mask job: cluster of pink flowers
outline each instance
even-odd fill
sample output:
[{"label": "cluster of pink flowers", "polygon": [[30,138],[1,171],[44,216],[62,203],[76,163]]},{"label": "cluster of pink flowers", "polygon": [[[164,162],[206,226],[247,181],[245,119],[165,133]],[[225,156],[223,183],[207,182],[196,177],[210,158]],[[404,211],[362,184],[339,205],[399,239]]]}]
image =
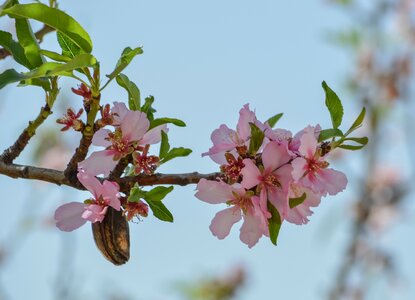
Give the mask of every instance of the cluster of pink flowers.
[{"label": "cluster of pink flowers", "polygon": [[[207,156],[220,165],[221,175],[216,181],[203,179],[198,183],[196,197],[203,201],[213,204],[227,203],[228,208],[218,212],[211,222],[210,229],[213,234],[220,239],[225,238],[230,232],[232,226],[243,218],[244,222],[240,230],[240,240],[250,247],[254,246],[263,235],[269,236],[269,225],[272,215],[270,209],[271,204],[278,212],[281,222],[286,221],[297,224],[304,224],[308,222],[308,217],[313,213],[310,208],[318,206],[322,197],[328,195],[334,195],[345,189],[347,182],[346,176],[341,172],[328,168],[327,158],[331,150],[329,142],[318,142],[320,126],[308,126],[293,136],[289,131],[281,129],[272,129],[269,124],[260,122],[247,103],[240,111],[240,116],[236,130],[231,129],[224,125],[213,131],[211,138],[213,145],[203,156]],[[257,149],[252,149],[253,128],[263,132]]]},{"label": "cluster of pink flowers", "polygon": [[[121,159],[131,154],[135,174],[144,173],[151,176],[159,164],[159,157],[148,154],[150,145],[161,142],[161,131],[168,132],[165,124],[150,129],[150,123],[146,114],[140,111],[129,110],[124,103],[115,102],[111,110],[109,105],[102,107],[101,112],[102,118],[96,122],[101,126],[111,125],[113,130],[102,128],[95,133],[92,140],[92,145],[105,147],[105,149],[93,152],[88,158],[78,164],[78,178],[82,185],[90,191],[94,197],[82,203],[73,202],[60,206],[55,213],[57,227],[65,231],[71,231],[81,226],[88,220],[94,223],[102,221],[109,205],[117,210],[121,210],[121,204],[124,204],[124,213],[129,220],[138,215],[146,217],[148,213],[148,205],[141,201],[130,203],[119,194],[119,187],[117,183],[106,180],[102,183],[94,176],[101,175],[108,176]],[[75,120],[80,116],[76,115]]]}]

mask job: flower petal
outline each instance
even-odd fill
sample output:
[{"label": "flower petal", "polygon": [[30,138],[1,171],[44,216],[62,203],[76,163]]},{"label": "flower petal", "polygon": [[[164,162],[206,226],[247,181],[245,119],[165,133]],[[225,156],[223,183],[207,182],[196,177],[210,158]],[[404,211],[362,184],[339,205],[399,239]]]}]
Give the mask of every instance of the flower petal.
[{"label": "flower petal", "polygon": [[318,142],[316,136],[315,137],[314,127],[308,126],[305,130],[304,134],[301,136],[300,140],[299,153],[305,157],[310,159],[313,158],[316,151]]},{"label": "flower petal", "polygon": [[95,199],[97,199],[101,196],[102,192],[102,185],[96,177],[92,175],[85,172],[84,170],[80,169],[79,171],[78,169],[77,177],[78,179],[85,188],[93,194]]},{"label": "flower petal", "polygon": [[223,182],[207,180],[202,178],[197,185],[197,189],[198,191],[195,195],[197,198],[205,202],[213,204],[225,203],[230,200],[234,198],[232,192],[233,191],[232,187],[228,185]]},{"label": "flower petal", "polygon": [[237,207],[231,207],[224,210],[218,212],[212,220],[210,227],[209,227],[213,235],[219,239],[223,239],[228,236],[233,225],[241,219],[241,210]]},{"label": "flower petal", "polygon": [[249,248],[252,248],[259,240],[262,237],[263,233],[263,229],[260,218],[254,215],[248,214],[244,215],[244,220],[243,224],[240,229],[240,238],[243,243],[247,244]]},{"label": "flower petal", "polygon": [[164,131],[166,134],[168,131],[168,129],[166,124],[164,124],[153,128],[144,134],[143,138],[140,140],[140,144],[142,145],[151,144],[156,144],[160,142],[161,140],[161,131]]},{"label": "flower petal", "polygon": [[95,175],[104,174],[106,177],[115,167],[118,162],[113,160],[113,152],[109,150],[103,150],[94,152],[86,159],[78,164],[78,168],[82,169],[87,173],[91,175]]},{"label": "flower petal", "polygon": [[55,213],[54,218],[56,222],[56,225],[60,230],[69,232],[74,230],[85,224],[86,220],[82,218],[82,214],[85,209],[85,204],[77,202],[71,202],[61,206],[56,209]]},{"label": "flower petal", "polygon": [[266,170],[270,172],[287,163],[291,158],[288,152],[287,144],[288,143],[284,141],[280,142],[272,141],[267,144],[264,149],[262,156],[263,164]]},{"label": "flower petal", "polygon": [[104,218],[108,208],[108,206],[103,206],[95,204],[88,204],[90,205],[86,205],[85,209],[81,217],[92,222],[93,223],[97,222],[101,222]]},{"label": "flower petal", "polygon": [[303,158],[301,157],[297,157],[299,158],[294,159],[291,164],[293,168],[292,175],[293,179],[296,181],[300,180],[303,176],[307,170],[308,165],[307,161]]},{"label": "flower petal", "polygon": [[261,173],[257,166],[255,165],[251,159],[244,159],[243,162],[245,166],[241,171],[241,173],[243,177],[241,184],[244,188],[249,189],[257,185],[261,182]]},{"label": "flower petal", "polygon": [[115,102],[112,104],[114,104],[111,110],[112,113],[117,115],[114,115],[114,120],[113,125],[115,126],[119,126],[121,123],[123,118],[125,117],[129,110],[126,105],[125,103],[119,102]]},{"label": "flower petal", "polygon": [[109,133],[111,133],[111,131],[107,129],[99,129],[94,135],[92,140],[92,144],[98,146],[107,147],[111,145],[112,143],[105,138],[107,138]]},{"label": "flower petal", "polygon": [[105,180],[102,185],[102,195],[105,201],[108,201],[108,205],[112,207],[116,210],[119,211],[121,207],[120,201],[119,198],[120,197],[119,192],[120,187],[119,186],[116,182],[112,182],[107,180]]},{"label": "flower petal", "polygon": [[128,111],[124,117],[121,122],[121,128],[124,138],[129,141],[139,141],[144,135],[147,131],[150,125],[150,123],[145,113],[138,111]]},{"label": "flower petal", "polygon": [[257,119],[255,113],[256,112],[251,111],[249,107],[249,104],[245,104],[241,110],[239,112],[240,117],[239,118],[237,126],[237,131],[238,135],[241,140],[245,141],[249,139],[251,134],[251,130],[250,123],[254,123]]}]

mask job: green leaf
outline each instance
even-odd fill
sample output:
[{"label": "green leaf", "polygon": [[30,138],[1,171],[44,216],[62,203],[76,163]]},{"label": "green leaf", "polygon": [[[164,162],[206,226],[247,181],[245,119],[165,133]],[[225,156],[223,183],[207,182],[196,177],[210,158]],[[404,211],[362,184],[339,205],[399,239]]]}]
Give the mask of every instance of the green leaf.
[{"label": "green leaf", "polygon": [[180,147],[178,148],[172,148],[164,157],[160,162],[160,163],[164,163],[168,161],[177,157],[183,157],[187,156],[192,153],[192,150],[187,148]]},{"label": "green leaf", "polygon": [[268,219],[268,223],[270,238],[271,242],[275,245],[277,245],[277,241],[282,222],[281,221],[280,215],[277,209],[268,201],[267,205],[268,209],[271,214],[271,217],[272,218]]},{"label": "green leaf", "polygon": [[139,202],[141,198],[142,199],[143,199],[146,193],[140,189],[138,185],[136,184],[132,189],[131,187],[130,193],[128,199],[129,202]]},{"label": "green leaf", "polygon": [[335,92],[327,85],[325,81],[322,81],[322,86],[325,92],[326,96],[325,103],[329,111],[331,118],[333,126],[333,128],[338,128],[341,124],[343,116],[343,107],[339,98]]},{"label": "green leaf", "polygon": [[273,116],[266,121],[266,122],[272,129],[279,120],[280,120],[283,115],[283,113],[278,113],[280,114],[277,114]]},{"label": "green leaf", "polygon": [[330,139],[334,137],[342,137],[344,136],[342,131],[340,129],[334,128],[333,129],[329,129],[321,130],[319,136],[318,141],[321,142],[325,140]]},{"label": "green leaf", "polygon": [[365,145],[357,145],[341,144],[343,145],[339,145],[338,148],[340,148],[348,150],[353,150],[353,151],[362,149]]},{"label": "green leaf", "polygon": [[351,137],[353,138],[344,138],[343,141],[352,141],[362,145],[366,145],[368,143],[369,139],[367,137],[355,138]]},{"label": "green leaf", "polygon": [[170,145],[168,139],[168,134],[163,131],[161,131],[161,141],[159,154],[159,158],[162,159],[164,158],[170,149]]},{"label": "green leaf", "polygon": [[366,111],[365,107],[363,107],[363,108],[359,115],[350,128],[347,132],[347,134],[348,134],[355,130],[359,127],[360,127],[363,122],[363,121],[365,117]]},{"label": "green leaf", "polygon": [[264,136],[265,138],[264,132],[261,131],[254,123],[250,123],[251,131],[251,136],[249,148],[249,152],[251,155],[255,155],[258,150],[261,146],[263,142]]},{"label": "green leaf", "polygon": [[92,50],[92,42],[88,34],[76,20],[62,11],[40,3],[33,3],[29,4],[18,4],[4,10],[5,13],[14,18],[24,18],[33,19],[45,24],[57,30],[70,39],[83,50],[89,54]]},{"label": "green leaf", "polygon": [[128,92],[129,102],[128,100],[129,105],[129,109],[136,111],[141,109],[140,105],[141,100],[140,97],[140,92],[138,88],[134,82],[130,81],[128,77],[124,74],[120,74],[116,76],[116,82]]},{"label": "green leaf", "polygon": [[171,213],[164,204],[160,201],[156,201],[146,200],[152,211],[154,216],[159,219],[163,221],[169,222],[173,222],[173,216]]},{"label": "green leaf", "polygon": [[145,98],[145,103],[142,105],[141,110],[143,112],[147,115],[147,117],[150,121],[150,122],[154,120],[154,112],[156,112],[156,111],[153,107],[152,109],[152,105],[154,102],[154,97],[152,96],[150,96]]},{"label": "green leaf", "polygon": [[145,200],[152,201],[160,201],[165,198],[166,195],[172,191],[173,191],[174,187],[172,186],[166,187],[162,186],[158,186],[147,192],[146,193],[144,197]]},{"label": "green leaf", "polygon": [[71,58],[62,55],[52,51],[44,50],[40,50],[39,53],[55,61],[62,62],[67,62],[71,61]]},{"label": "green leaf", "polygon": [[[40,48],[38,43],[34,35],[30,24],[28,20],[23,18],[18,18],[18,16],[15,20],[16,33],[19,43],[24,49],[25,54],[31,66],[30,69],[36,68],[44,63],[44,61],[39,52]],[[11,9],[18,5],[15,5],[9,9]]]},{"label": "green leaf", "polygon": [[0,29],[0,45],[9,52],[13,57],[16,62],[30,69],[31,65],[26,56],[25,53],[24,49],[20,44],[13,40],[12,36],[9,32],[1,31]]},{"label": "green leaf", "polygon": [[307,196],[305,192],[299,197],[297,198],[289,198],[289,205],[291,209],[303,203],[305,200]]},{"label": "green leaf", "polygon": [[170,123],[180,127],[185,127],[186,125],[184,122],[178,119],[172,118],[157,118],[159,119],[154,119],[150,124],[150,128],[148,129],[151,129],[164,124]]},{"label": "green leaf", "polygon": [[50,82],[47,78],[30,78],[32,79],[28,79],[20,81],[18,85],[20,87],[29,86],[27,85],[33,86],[37,86],[41,87],[46,91],[51,91],[51,87]]},{"label": "green leaf", "polygon": [[123,50],[123,51],[120,58],[117,63],[115,68],[113,72],[106,76],[111,80],[114,78],[126,68],[130,63],[135,56],[143,53],[142,47],[138,47],[134,49],[128,47]]},{"label": "green leaf", "polygon": [[67,63],[63,64],[54,62],[48,62],[43,64],[37,68],[29,72],[25,73],[19,73],[11,69],[4,72],[0,75],[0,89],[7,85],[7,84],[24,80],[43,77],[62,76],[73,77],[72,71],[79,68],[91,66],[96,63],[96,58],[89,54],[85,53],[76,57]]},{"label": "green leaf", "polygon": [[81,48],[77,45],[69,38],[67,37],[59,31],[57,31],[57,40],[62,50],[62,55],[66,56],[67,57],[72,58],[80,54],[81,52]]}]

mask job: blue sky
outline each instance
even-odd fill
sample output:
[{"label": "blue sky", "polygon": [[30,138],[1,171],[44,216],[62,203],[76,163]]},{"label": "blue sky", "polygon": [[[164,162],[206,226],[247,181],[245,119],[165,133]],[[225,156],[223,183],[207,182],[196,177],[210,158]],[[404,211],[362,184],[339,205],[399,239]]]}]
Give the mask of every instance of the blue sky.
[{"label": "blue sky", "polygon": [[[210,146],[210,133],[222,123],[235,127],[239,110],[246,102],[256,109],[258,117],[264,120],[277,113],[285,112],[279,125],[295,132],[310,124],[320,123],[323,127],[329,124],[329,116],[325,110],[321,81],[325,80],[343,97],[346,112],[345,123],[350,122],[357,112],[342,83],[351,61],[344,51],[326,43],[325,32],[345,27],[348,21],[336,10],[321,1],[126,1],[62,1],[60,7],[76,18],[89,32],[94,43],[94,54],[100,62],[104,74],[111,71],[124,47],[144,46],[144,54],[136,58],[125,72],[139,86],[142,96],[153,95],[159,115],[183,119],[188,124],[186,128],[171,127],[169,135],[171,145],[189,147],[195,152],[187,159],[178,159],[162,167],[159,171],[176,173],[196,171],[204,173],[217,171],[217,166],[207,158],[200,157]],[[173,285],[179,281],[193,280],[206,274],[215,275],[241,264],[247,267],[249,274],[248,283],[238,299],[322,299],[333,278],[333,272],[340,261],[348,231],[347,214],[353,195],[353,186],[341,195],[324,199],[307,226],[283,225],[277,248],[264,238],[251,250],[239,241],[239,225],[234,227],[229,237],[219,242],[208,230],[211,219],[220,208],[203,203],[194,197],[194,186],[176,187],[164,202],[176,217],[173,224],[161,222],[151,216],[138,224],[131,224],[131,258],[127,266],[115,267],[102,258],[95,248],[89,225],[71,233],[64,233],[54,228],[34,231],[17,250],[11,262],[0,275],[13,299],[53,299],[52,288],[56,280],[66,280],[70,272],[57,272],[62,247],[69,248],[71,272],[77,276],[74,283],[79,294],[86,298],[100,299],[103,294],[119,290],[135,299],[179,300]],[[2,177],[0,181],[0,194],[4,203],[11,202],[0,211],[1,224],[0,237],[3,241],[23,211],[50,218],[56,207],[63,202],[84,200],[89,195],[64,188],[58,188]],[[34,118],[43,99],[39,90],[8,87],[1,91],[0,119],[8,125],[0,128],[0,147],[4,148],[11,144],[30,118]],[[411,299],[414,271],[405,266],[411,265],[414,246],[412,242],[405,247],[397,247],[399,263],[407,277],[404,292],[392,299]],[[403,237],[414,233],[414,221],[399,226],[385,243],[400,244]],[[113,85],[105,90],[102,99],[108,103],[127,99],[124,91]],[[67,91],[61,91],[75,108],[81,107],[80,99]],[[48,49],[58,49],[52,33],[45,40],[43,46]],[[29,161],[32,144],[17,162],[22,163]],[[67,89],[75,83],[67,81],[62,84]],[[8,68],[11,61],[4,61],[2,67]],[[53,115],[49,121],[50,125],[59,116]],[[71,139],[78,136],[67,134]]]}]

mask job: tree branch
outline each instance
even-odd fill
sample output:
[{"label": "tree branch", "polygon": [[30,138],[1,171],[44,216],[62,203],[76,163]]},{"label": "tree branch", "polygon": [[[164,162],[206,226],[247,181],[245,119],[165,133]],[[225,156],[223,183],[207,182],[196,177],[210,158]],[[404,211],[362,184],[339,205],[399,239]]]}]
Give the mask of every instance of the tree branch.
[{"label": "tree branch", "polygon": [[[177,185],[183,186],[197,183],[202,179],[214,180],[218,177],[220,173],[201,174],[196,172],[191,173],[173,174],[163,174],[157,173],[151,176],[146,175],[130,176],[121,178],[117,178],[113,180],[119,184],[121,192],[127,193],[134,184],[137,183],[141,186],[148,186],[164,184]],[[0,161],[0,174],[2,174],[12,178],[20,178],[36,180],[52,183],[59,185],[64,185],[72,187],[79,190],[86,190],[78,181],[75,183],[68,180],[65,176],[64,172],[52,169],[41,168],[33,166],[20,165],[12,163],[8,164],[3,161]],[[98,178],[102,181],[105,179]]]}]

